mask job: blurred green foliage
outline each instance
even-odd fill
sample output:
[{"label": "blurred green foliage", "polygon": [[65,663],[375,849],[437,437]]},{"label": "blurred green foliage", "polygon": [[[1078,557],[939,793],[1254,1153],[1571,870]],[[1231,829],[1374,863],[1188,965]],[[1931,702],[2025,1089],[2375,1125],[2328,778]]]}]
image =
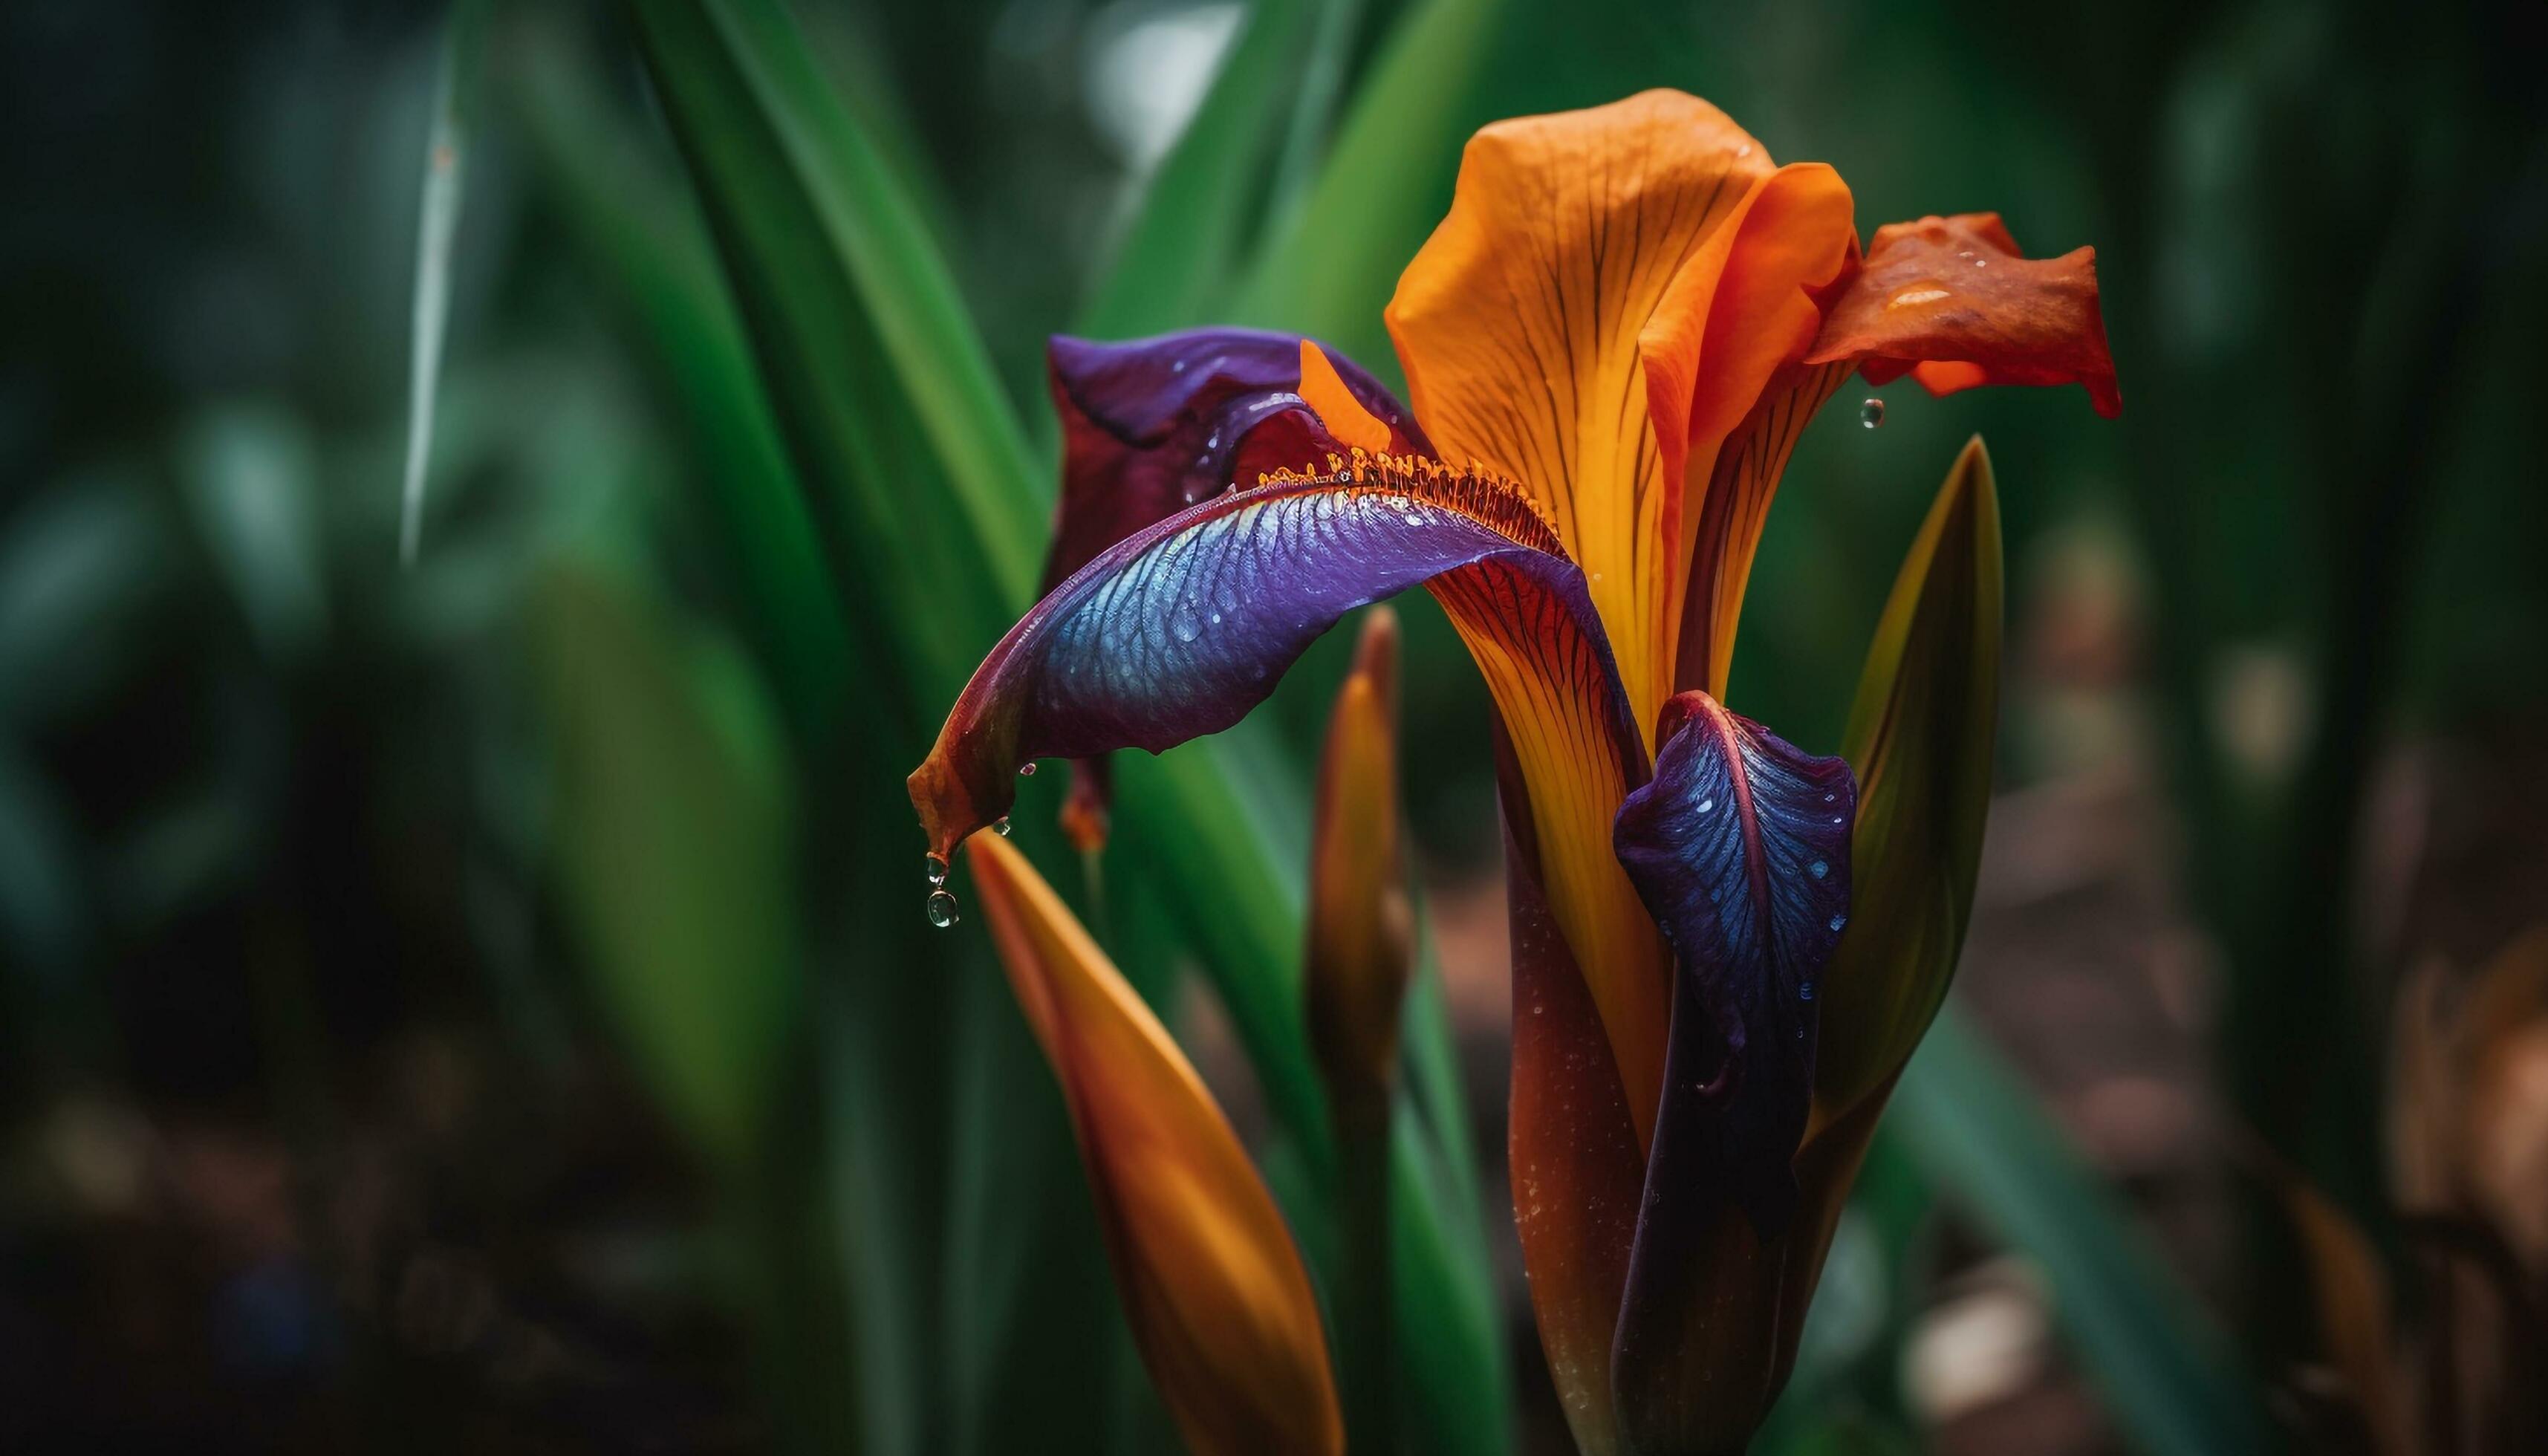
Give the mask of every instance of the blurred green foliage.
[{"label": "blurred green foliage", "polygon": [[[1393,375],[1379,306],[1447,201],[1462,138],[1484,121],[1673,84],[1717,100],[1782,157],[1831,160],[1857,190],[1861,223],[1995,207],[2033,252],[2097,243],[2128,413],[2109,430],[2074,398],[1998,392],[1932,404],[1897,389],[1880,432],[1832,411],[1799,449],[1760,557],[1731,696],[1810,747],[1838,744],[1855,668],[1941,462],[1978,428],[2001,464],[2015,604],[2055,584],[2044,544],[2083,523],[2132,533],[2149,634],[2140,668],[2188,846],[2181,879],[2228,956],[2221,1074],[2243,1120],[2358,1205],[2371,1188],[2382,956],[2343,915],[2375,755],[2397,736],[2538,722],[2547,614],[2521,366],[2548,254],[2548,134],[2516,8],[2249,3],[2068,10],[1978,0],[1714,7],[1509,0],[960,0],[499,5],[459,44],[442,6],[29,0],[0,12],[0,1063],[12,1172],[0,1197],[0,1434],[96,1441],[232,1427],[241,1446],[329,1448],[418,1437],[915,1451],[1162,1448],[1171,1438],[1123,1337],[1058,1101],[976,938],[929,930],[903,778],[973,662],[1027,602],[1051,487],[1041,340],[1228,320],[1311,330]],[[2247,1374],[1953,1013],[1903,1088],[1900,1142],[1882,1138],[1825,1298],[1872,1312],[1816,1339],[1769,1440],[1783,1449],[1892,1450],[1913,1440],[1891,1372],[1940,1200],[2043,1263],[2074,1345],[2147,1450],[2212,1450],[2254,1417]],[[1267,1168],[1316,1265],[1328,1259],[1329,1148],[1296,1004],[1304,768],[1347,646],[1325,642],[1247,729],[1124,771],[1117,848],[1078,897],[1154,1001],[1208,987],[1252,1069]],[[1405,1379],[1420,1450],[1508,1450],[1542,1392],[1496,1276],[1498,1171],[1472,1146],[1438,983],[1419,984],[1395,1159]],[[136,1255],[99,1231],[148,1223],[56,1153],[66,1108],[136,1109],[167,1158],[273,1144],[286,1233]],[[1483,697],[1438,614],[1411,600],[1405,707],[1415,837],[1446,878],[1494,862]],[[446,55],[471,102],[413,566],[399,565],[402,500],[425,188]],[[2261,1239],[2246,1332],[2263,1362],[2292,1349],[2290,1279]],[[2232,711],[2257,664],[2300,683],[2297,718],[2257,751]],[[1021,795],[1019,836],[1057,871],[1053,774]],[[2014,733],[1999,770],[2021,783],[2056,766]],[[120,1305],[86,1297],[120,1265],[145,1270]]]}]

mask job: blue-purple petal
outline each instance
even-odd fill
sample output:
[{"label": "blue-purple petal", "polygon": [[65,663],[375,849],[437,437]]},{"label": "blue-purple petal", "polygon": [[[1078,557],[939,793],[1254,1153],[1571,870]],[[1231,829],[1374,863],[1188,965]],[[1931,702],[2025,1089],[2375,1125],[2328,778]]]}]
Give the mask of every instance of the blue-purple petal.
[{"label": "blue-purple petal", "polygon": [[1675,952],[1677,977],[1664,1097],[1656,1125],[1639,1257],[1645,1258],[1647,1238],[1730,1199],[1744,1208],[1765,1241],[1782,1229],[1797,1197],[1791,1163],[1809,1113],[1817,1014],[1818,978],[1845,931],[1850,901],[1850,834],[1856,806],[1855,781],[1844,760],[1810,756],[1693,691],[1667,704],[1654,779],[1628,795],[1614,823],[1614,850]]}]

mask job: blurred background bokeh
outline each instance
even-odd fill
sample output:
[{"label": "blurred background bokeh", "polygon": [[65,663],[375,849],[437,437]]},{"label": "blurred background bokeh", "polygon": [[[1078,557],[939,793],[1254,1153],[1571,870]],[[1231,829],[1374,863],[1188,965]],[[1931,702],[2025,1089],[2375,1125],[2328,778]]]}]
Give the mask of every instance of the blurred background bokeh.
[{"label": "blurred background bokeh", "polygon": [[[1129,1353],[1058,1102],[977,932],[929,929],[903,778],[947,706],[942,665],[970,666],[1020,604],[991,588],[944,470],[875,418],[922,386],[886,368],[898,338],[749,262],[773,236],[665,88],[683,30],[638,5],[384,3],[17,0],[0,10],[0,1446],[12,1450],[1156,1450],[1171,1438]],[[2548,984],[2518,936],[2548,912],[2548,500],[2538,464],[2537,338],[2548,314],[2548,90],[2531,7],[2278,1],[2075,7],[1965,0],[1670,3],[796,0],[796,52],[877,166],[824,196],[888,185],[951,277],[1050,499],[1044,339],[1226,320],[1313,330],[1395,381],[1378,306],[1448,198],[1461,136],[1485,121],[1675,85],[1717,101],[1780,158],[1830,160],[1854,187],[1860,223],[1995,209],[2033,254],[2096,244],[2127,412],[2108,426],[2077,392],[1848,392],[1804,439],[1763,543],[1730,697],[1803,745],[1830,752],[1892,571],[1955,448],[1978,430],[1998,461],[2012,577],[2001,780],[1958,998],[2213,1330],[2237,1387],[2305,1444],[2367,1439],[2281,1187],[2298,1182],[2365,1231],[2419,1409],[2508,1410],[2548,1266]],[[1799,1381],[1765,1449],[2047,1452],[2190,1449],[2129,1413],[2108,1317],[2030,1241],[2028,1205],[1956,1151],[1996,1134],[1909,1087],[1836,1251]],[[1503,1203],[1504,919],[1484,693],[1444,623],[1408,600],[1407,792],[1483,1208],[1447,1212],[1493,1278],[1494,1449],[1562,1450]],[[1214,976],[1211,937],[1148,895],[1138,807],[1106,864],[1108,936],[1284,1182],[1283,1089]],[[1236,877],[1225,892],[1280,934],[1297,907],[1306,769],[1349,642],[1335,633],[1214,765],[1291,887]],[[1177,178],[1224,204],[1201,268],[1130,267],[1189,123],[1242,65],[1261,94],[1245,172]],[[400,539],[419,330],[441,337],[413,560]],[[1046,774],[1021,800],[1018,841],[1083,898]],[[2453,1007],[2512,978],[2519,1015],[2436,1072]],[[2509,1449],[2491,1414],[2422,1449]],[[442,177],[459,211],[446,255],[422,220]]]}]

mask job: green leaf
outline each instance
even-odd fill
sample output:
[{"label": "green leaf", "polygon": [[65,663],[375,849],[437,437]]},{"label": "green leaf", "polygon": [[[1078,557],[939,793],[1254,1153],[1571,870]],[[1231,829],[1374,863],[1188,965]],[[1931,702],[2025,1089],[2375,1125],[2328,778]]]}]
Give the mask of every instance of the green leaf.
[{"label": "green leaf", "polygon": [[1287,97],[1295,90],[1299,53],[1311,26],[1315,0],[1259,0],[1196,113],[1153,175],[1076,327],[1091,338],[1126,338],[1209,323],[1246,250],[1243,242],[1264,202],[1267,175]]},{"label": "green leaf", "polygon": [[2227,1456],[2269,1449],[2272,1427],[2233,1350],[2163,1260],[1994,1048],[1952,1006],[1939,1019],[1897,1088],[1888,1126],[1903,1136],[1944,1194],[2044,1272],[2062,1329],[2133,1444],[2153,1456]]},{"label": "green leaf", "polygon": [[556,790],[554,851],[570,920],[586,946],[598,997],[672,1116],[703,1151],[730,1166],[748,1166],[766,1143],[780,1065],[794,1038],[800,994],[793,912],[789,799],[774,735],[752,677],[713,644],[679,649],[668,624],[595,576],[561,566],[541,585],[534,606],[534,653],[554,732]]},{"label": "green leaf", "polygon": [[1476,122],[1476,98],[1502,15],[1502,0],[1419,0],[1399,23],[1363,83],[1316,184],[1294,215],[1281,221],[1239,297],[1238,320],[1318,335],[1377,369],[1391,357],[1381,316],[1401,270],[1443,215],[1463,144]]},{"label": "green leaf", "polygon": [[178,445],[178,473],[184,495],[211,558],[228,584],[261,649],[274,663],[294,663],[315,646],[327,621],[314,464],[308,439],[293,417],[268,408],[232,407],[210,410],[190,424]]},{"label": "green leaf", "polygon": [[[980,569],[901,593],[901,603],[923,601],[956,582],[980,583],[1015,609],[1030,597],[1039,570],[1043,473],[922,217],[876,146],[832,93],[810,48],[776,0],[645,0],[634,7],[650,69],[704,195],[782,411],[806,416],[800,431],[855,436],[858,424],[836,413],[862,400],[910,422],[948,500],[876,468],[888,464],[852,440],[825,440],[813,474],[835,485],[860,480],[896,524],[915,525],[954,509],[970,524]],[[963,533],[917,529],[881,537],[903,546]]]},{"label": "green leaf", "polygon": [[410,566],[418,553],[440,361],[448,318],[451,262],[460,212],[469,129],[469,99],[480,55],[487,0],[455,0],[448,22],[435,91],[420,191],[416,271],[412,298],[408,433],[402,491],[401,560]]},{"label": "green leaf", "polygon": [[544,185],[538,195],[549,204],[640,340],[663,406],[680,424],[697,464],[698,500],[710,516],[760,658],[785,703],[800,746],[810,750],[833,743],[851,686],[864,680],[865,646],[851,634],[809,509],[707,237],[678,180],[627,143],[625,119],[608,104],[590,45],[540,16],[506,31],[503,94]]}]

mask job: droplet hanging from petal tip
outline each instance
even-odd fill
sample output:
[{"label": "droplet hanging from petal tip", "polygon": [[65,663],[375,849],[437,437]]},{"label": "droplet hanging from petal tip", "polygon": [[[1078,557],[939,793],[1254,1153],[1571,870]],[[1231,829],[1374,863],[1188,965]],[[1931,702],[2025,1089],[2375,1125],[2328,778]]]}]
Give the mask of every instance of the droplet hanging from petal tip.
[{"label": "droplet hanging from petal tip", "polygon": [[1871,429],[1877,428],[1884,422],[1885,405],[1881,398],[1869,397],[1863,401],[1859,413],[1860,421],[1865,428]]},{"label": "droplet hanging from petal tip", "polygon": [[953,928],[960,918],[956,898],[950,892],[942,888],[931,891],[925,902],[925,912],[931,925],[941,929]]}]

